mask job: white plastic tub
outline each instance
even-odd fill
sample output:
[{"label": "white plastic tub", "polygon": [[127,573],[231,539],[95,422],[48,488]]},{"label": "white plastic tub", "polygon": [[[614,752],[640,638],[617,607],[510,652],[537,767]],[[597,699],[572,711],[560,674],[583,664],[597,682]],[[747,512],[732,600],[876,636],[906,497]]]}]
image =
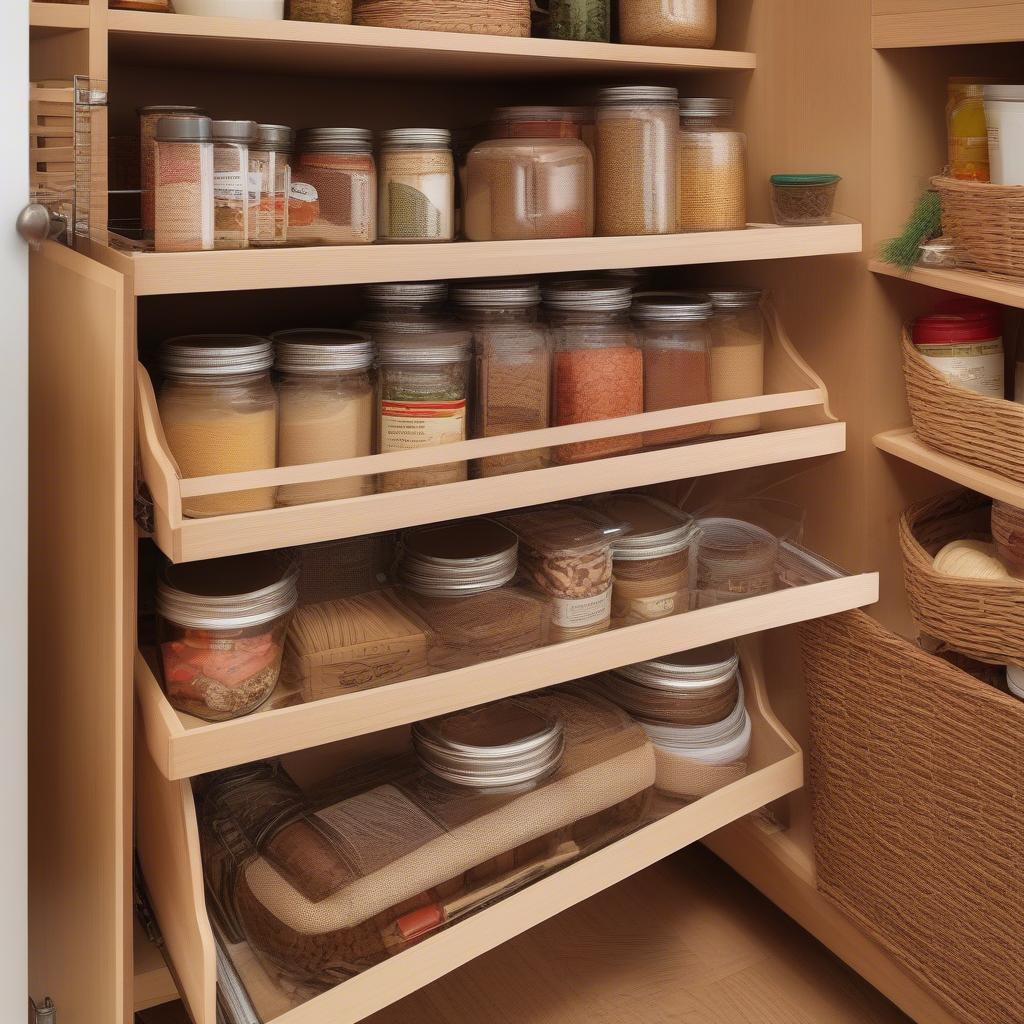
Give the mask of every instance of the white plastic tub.
[{"label": "white plastic tub", "polygon": [[984,93],[984,100],[989,142],[991,177],[991,183],[1005,185],[1024,185],[1024,85],[986,85]]},{"label": "white plastic tub", "polygon": [[174,0],[174,9],[177,14],[216,17],[231,17],[257,19],[280,20],[284,19],[284,10],[285,0]]}]

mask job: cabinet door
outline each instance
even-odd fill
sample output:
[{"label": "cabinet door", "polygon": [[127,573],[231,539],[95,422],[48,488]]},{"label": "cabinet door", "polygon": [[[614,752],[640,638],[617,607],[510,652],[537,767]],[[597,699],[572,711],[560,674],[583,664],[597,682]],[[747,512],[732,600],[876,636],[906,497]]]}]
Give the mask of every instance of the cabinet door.
[{"label": "cabinet door", "polygon": [[29,984],[36,1001],[50,995],[61,1019],[76,1024],[121,1024],[131,1017],[131,724],[130,653],[134,646],[134,528],[132,518],[132,378],[127,370],[134,362],[134,311],[121,274],[50,242],[30,262],[29,783]]}]

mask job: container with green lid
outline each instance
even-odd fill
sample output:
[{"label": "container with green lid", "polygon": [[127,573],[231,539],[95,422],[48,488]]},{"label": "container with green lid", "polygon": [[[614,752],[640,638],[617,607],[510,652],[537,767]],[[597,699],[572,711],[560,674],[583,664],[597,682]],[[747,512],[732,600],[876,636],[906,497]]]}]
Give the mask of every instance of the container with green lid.
[{"label": "container with green lid", "polygon": [[828,223],[832,216],[837,186],[841,179],[839,175],[828,173],[814,174],[777,174],[771,176],[772,207],[776,223],[782,225],[811,225]]}]

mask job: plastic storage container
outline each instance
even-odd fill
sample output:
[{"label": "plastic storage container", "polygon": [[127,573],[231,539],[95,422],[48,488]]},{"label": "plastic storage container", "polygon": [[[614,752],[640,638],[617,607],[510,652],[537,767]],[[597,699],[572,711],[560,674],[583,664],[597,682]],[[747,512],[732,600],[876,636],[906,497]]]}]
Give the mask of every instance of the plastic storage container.
[{"label": "plastic storage container", "polygon": [[970,300],[949,301],[939,312],[918,318],[911,326],[911,336],[914,346],[924,359],[944,376],[949,383],[992,398],[1003,399],[1005,395],[1003,329],[1000,308],[992,304]]},{"label": "plastic storage container", "polygon": [[780,225],[816,225],[830,223],[840,176],[832,174],[778,174],[771,177],[771,202],[776,223]]},{"label": "plastic storage container", "polygon": [[683,98],[680,102],[678,231],[685,232],[743,230],[747,222],[747,183],[746,136],[733,127],[734,103],[731,99],[713,98]]},{"label": "plastic storage container", "polygon": [[455,233],[455,177],[450,132],[444,129],[404,128],[383,132],[380,142],[378,217],[378,236],[381,241],[404,242],[427,242],[452,241]]},{"label": "plastic storage container", "polygon": [[619,40],[624,43],[677,47],[708,48],[714,45],[717,33],[717,0],[619,0]]},{"label": "plastic storage container", "polygon": [[256,221],[259,197],[250,178],[249,149],[258,140],[258,126],[254,121],[234,120],[216,120],[211,122],[214,147],[214,249],[237,249],[249,247],[250,221]]},{"label": "plastic storage container", "polygon": [[[716,402],[764,395],[765,385],[765,345],[766,325],[761,306],[762,292],[756,289],[740,288],[727,290],[711,290],[710,296],[714,306],[714,317],[711,324],[712,340],[711,363],[711,401]],[[760,429],[762,420],[759,413],[716,420],[710,425],[713,436],[753,432]]]},{"label": "plastic storage container", "polygon": [[140,165],[141,209],[141,224],[144,238],[153,238],[155,224],[154,185],[156,134],[157,125],[160,119],[167,118],[204,116],[205,112],[201,108],[185,105],[149,105],[138,108],[140,143],[139,147]]},{"label": "plastic storage container", "polygon": [[210,118],[199,115],[175,115],[157,120],[155,140],[153,186],[154,247],[157,252],[210,251],[214,246],[214,153]]},{"label": "plastic storage container", "polygon": [[279,125],[260,124],[258,128],[257,140],[250,146],[249,155],[250,174],[258,191],[257,204],[250,220],[250,245],[262,247],[287,245],[289,201],[291,186],[291,155],[294,145],[294,133],[291,128]]},{"label": "plastic storage container", "polygon": [[991,182],[998,185],[1019,186],[1024,185],[1024,85],[984,85],[984,122],[987,127],[987,132]]}]

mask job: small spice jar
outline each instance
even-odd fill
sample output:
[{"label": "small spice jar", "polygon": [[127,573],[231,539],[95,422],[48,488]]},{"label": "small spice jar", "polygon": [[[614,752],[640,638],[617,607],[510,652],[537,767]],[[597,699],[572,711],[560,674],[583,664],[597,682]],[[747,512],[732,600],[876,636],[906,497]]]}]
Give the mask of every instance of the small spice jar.
[{"label": "small spice jar", "polygon": [[613,578],[612,617],[617,620],[646,621],[688,611],[690,602],[689,583],[691,556],[696,548],[697,532],[692,517],[656,498],[634,493],[617,493],[592,498],[588,502],[613,521],[625,524],[629,531],[616,540],[612,548]]},{"label": "small spice jar", "polygon": [[675,47],[709,48],[714,45],[717,33],[717,0],[619,0],[619,40],[623,43]]},{"label": "small spice jar", "polygon": [[677,232],[679,123],[678,93],[675,88],[655,86],[620,86],[600,90],[596,115],[596,234],[603,236],[668,234]]},{"label": "small spice jar", "polygon": [[209,251],[214,248],[214,155],[210,118],[199,115],[176,115],[158,120],[155,141],[153,199],[154,221],[154,247],[157,252]]},{"label": "small spice jar", "polygon": [[258,553],[168,566],[157,586],[156,603],[164,689],[170,704],[177,710],[208,721],[222,721],[250,714],[266,702],[279,680],[287,625],[297,602],[295,566],[273,553]]},{"label": "small spice jar", "polygon": [[611,42],[611,0],[549,0],[548,9],[548,37],[557,39],[596,42]]},{"label": "small spice jar", "polygon": [[714,98],[685,98],[680,102],[678,230],[684,232],[743,230],[747,223],[747,185],[746,136],[733,127],[734,102],[730,99]]},{"label": "small spice jar", "polygon": [[[676,292],[642,292],[633,296],[632,317],[638,330],[643,350],[644,382],[644,411],[651,412],[709,403],[711,399],[711,339],[710,324],[714,308],[708,296],[696,293]],[[709,421],[644,432],[643,445],[673,444],[708,435],[711,425]]]},{"label": "small spice jar", "polygon": [[[711,401],[716,402],[759,396],[765,394],[765,319],[761,308],[762,292],[756,289],[741,288],[729,290],[714,290],[709,293],[714,306],[714,318],[711,325],[712,339],[711,362]],[[752,432],[761,429],[760,413],[715,420],[710,427],[712,435],[726,435]]]},{"label": "small spice jar", "polygon": [[[553,377],[552,423],[557,426],[641,414],[644,408],[643,356],[637,334],[627,317],[633,296],[629,286],[605,279],[581,279],[553,283],[543,289],[544,307],[551,329],[555,351]],[[555,462],[568,463],[637,451],[643,443],[639,433],[557,446],[555,450]]]},{"label": "small spice jar", "polygon": [[842,177],[834,174],[777,174],[770,177],[773,215],[778,225],[816,225],[829,223],[832,216],[837,187]]},{"label": "small spice jar", "polygon": [[912,342],[922,358],[943,375],[948,383],[991,398],[1004,399],[1004,371],[1005,363],[1001,311],[993,304],[968,299],[952,300],[936,313],[918,318],[911,326]]},{"label": "small spice jar", "polygon": [[[164,378],[158,398],[162,427],[171,453],[183,478],[208,476],[275,468],[278,426],[278,400],[268,372],[274,359],[270,340],[250,335],[200,335],[171,338],[163,344],[159,361]],[[183,499],[183,513],[190,517],[208,517],[274,508],[276,487],[259,488]]]},{"label": "small spice jar", "polygon": [[[374,360],[374,346],[365,334],[355,331],[316,329],[282,331],[271,336],[275,349],[275,368],[279,376],[278,391],[280,404],[279,419],[278,466],[289,466],[365,457],[373,454],[374,388],[369,374]],[[346,498],[373,493],[374,483],[371,476],[358,476],[333,480],[280,486],[277,503],[288,506]]]},{"label": "small spice jar", "polygon": [[713,604],[771,593],[776,589],[779,540],[772,532],[758,525],[726,516],[708,516],[697,519],[699,538],[697,564],[697,580],[698,600],[701,605]]},{"label": "small spice jar", "polygon": [[464,234],[471,241],[536,239],[591,236],[594,232],[593,157],[580,136],[584,115],[577,108],[535,107],[500,107],[492,116],[488,137],[474,146],[467,156],[463,202]]},{"label": "small spice jar", "polygon": [[149,105],[138,108],[140,144],[139,148],[140,166],[141,204],[141,224],[144,238],[149,239],[153,237],[155,225],[155,207],[154,203],[156,130],[159,119],[166,118],[205,116],[205,111],[198,107],[186,105]]},{"label": "small spice jar", "polygon": [[448,295],[448,283],[442,281],[422,282],[396,282],[370,284],[363,287],[362,294],[370,322],[384,322],[390,318],[419,318],[440,317],[444,310]]},{"label": "small spice jar", "polygon": [[550,610],[547,601],[529,590],[509,585],[518,572],[518,542],[515,534],[493,520],[471,519],[409,531],[403,538],[398,577],[403,586],[402,601],[431,627],[427,662],[437,671],[447,671],[537,648],[546,644]]},{"label": "small spice jar", "polygon": [[289,242],[296,244],[327,245],[366,244],[375,241],[377,224],[377,172],[372,150],[372,131],[360,128],[316,128],[300,131],[297,140],[297,158],[292,169],[292,187],[289,208]]},{"label": "small spice jar", "polygon": [[[547,428],[550,424],[551,373],[552,355],[548,331],[536,320],[541,295],[537,281],[498,280],[459,283],[451,289],[455,315],[472,329],[475,361],[474,436],[489,437]],[[477,461],[475,468],[477,476],[488,477],[543,468],[549,464],[549,449],[533,449],[504,455],[487,456]]]},{"label": "small spice jar", "polygon": [[234,120],[216,120],[211,122],[214,146],[214,248],[219,249],[239,249],[249,247],[250,220],[254,220],[258,202],[250,176],[249,147],[257,142],[258,126],[254,121]]},{"label": "small spice jar", "polygon": [[250,220],[250,245],[262,247],[284,246],[288,239],[288,218],[291,183],[291,154],[294,144],[294,131],[286,126],[260,124],[258,128],[257,140],[250,146],[249,155],[250,174],[254,190],[258,190],[258,199],[254,213]]},{"label": "small spice jar", "polygon": [[453,241],[455,230],[455,188],[454,161],[451,148],[451,133],[446,129],[404,128],[384,132],[381,137],[380,150],[378,214],[379,221],[378,236],[382,241],[407,242]]},{"label": "small spice jar", "polygon": [[[470,332],[459,325],[434,321],[393,321],[374,334],[379,356],[379,451],[383,453],[438,446],[465,440],[467,436],[468,388],[472,338]],[[463,481],[467,479],[467,463],[461,461],[379,474],[378,486],[380,491],[391,491]]]}]

